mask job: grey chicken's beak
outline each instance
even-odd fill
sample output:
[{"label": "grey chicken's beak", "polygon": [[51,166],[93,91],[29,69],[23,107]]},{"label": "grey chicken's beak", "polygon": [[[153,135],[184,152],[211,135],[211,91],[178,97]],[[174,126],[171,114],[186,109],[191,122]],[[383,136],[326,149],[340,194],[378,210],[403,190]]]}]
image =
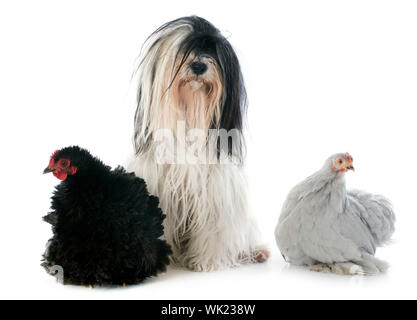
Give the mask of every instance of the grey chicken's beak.
[{"label": "grey chicken's beak", "polygon": [[352,165],[345,168],[348,170],[356,171],[355,170],[355,169]]},{"label": "grey chicken's beak", "polygon": [[51,172],[55,172],[55,169],[53,169],[49,167],[47,167],[43,172],[43,174],[46,174]]}]

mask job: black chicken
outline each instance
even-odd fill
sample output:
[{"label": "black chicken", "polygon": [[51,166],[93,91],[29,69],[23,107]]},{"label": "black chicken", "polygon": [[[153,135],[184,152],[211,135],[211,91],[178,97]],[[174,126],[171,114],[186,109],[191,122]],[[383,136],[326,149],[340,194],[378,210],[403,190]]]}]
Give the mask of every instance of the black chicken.
[{"label": "black chicken", "polygon": [[57,186],[52,199],[52,212],[45,216],[44,220],[52,225],[53,235],[44,254],[44,265],[48,271],[54,266],[62,267],[64,275],[64,283],[84,285],[121,285],[138,283],[149,277],[166,270],[171,252],[169,245],[164,241],[159,239],[163,234],[162,223],[165,217],[159,207],[159,199],[148,194],[145,181],[119,167],[113,170],[91,155],[88,151],[77,146],[73,146],[54,152],[44,173],[53,172],[54,176],[63,181]]}]

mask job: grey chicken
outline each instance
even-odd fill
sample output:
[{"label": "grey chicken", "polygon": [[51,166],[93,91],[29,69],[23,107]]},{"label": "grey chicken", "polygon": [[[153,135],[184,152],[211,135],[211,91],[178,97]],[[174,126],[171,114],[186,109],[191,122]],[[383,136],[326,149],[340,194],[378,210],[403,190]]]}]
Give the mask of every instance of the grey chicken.
[{"label": "grey chicken", "polygon": [[382,245],[390,239],[394,231],[395,216],[391,204],[385,197],[355,190],[347,192],[345,184],[345,173],[349,170],[354,170],[352,157],[348,154],[339,153],[328,158],[321,170],[306,179],[291,190],[284,204],[275,232],[276,242],[285,260],[293,265],[308,265],[312,271],[331,272],[339,274],[377,274],[385,271],[388,267],[387,263],[374,257],[377,247]]}]

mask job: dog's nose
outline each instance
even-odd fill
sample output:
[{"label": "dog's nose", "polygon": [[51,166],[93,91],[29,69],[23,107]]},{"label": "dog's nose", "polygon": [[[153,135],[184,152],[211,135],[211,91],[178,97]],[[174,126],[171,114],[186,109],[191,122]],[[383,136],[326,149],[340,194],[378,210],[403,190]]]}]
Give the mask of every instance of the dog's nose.
[{"label": "dog's nose", "polygon": [[205,63],[199,62],[192,62],[190,66],[192,70],[195,75],[200,75],[205,73],[207,69],[207,65]]}]

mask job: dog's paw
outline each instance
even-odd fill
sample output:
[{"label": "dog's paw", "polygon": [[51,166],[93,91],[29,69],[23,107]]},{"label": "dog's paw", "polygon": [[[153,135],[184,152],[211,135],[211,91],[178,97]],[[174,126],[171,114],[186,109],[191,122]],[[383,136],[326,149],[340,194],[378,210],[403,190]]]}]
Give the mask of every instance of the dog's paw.
[{"label": "dog's paw", "polygon": [[254,263],[262,263],[268,260],[270,256],[270,252],[268,248],[263,246],[256,247],[252,252],[248,253],[243,253],[239,254],[238,258],[238,262],[241,264]]},{"label": "dog's paw", "polygon": [[258,249],[253,252],[253,257],[254,261],[258,263],[262,263],[266,261],[270,258],[270,252],[268,249],[264,248],[262,249]]}]

